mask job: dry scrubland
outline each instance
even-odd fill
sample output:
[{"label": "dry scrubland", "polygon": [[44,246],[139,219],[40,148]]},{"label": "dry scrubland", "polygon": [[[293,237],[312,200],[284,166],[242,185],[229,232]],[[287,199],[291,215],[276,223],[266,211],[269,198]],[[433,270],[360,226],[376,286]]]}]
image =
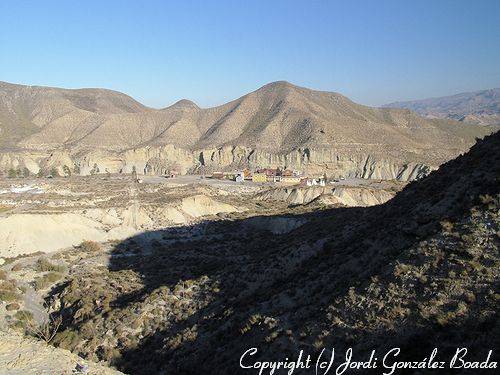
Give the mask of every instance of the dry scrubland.
[{"label": "dry scrubland", "polygon": [[[402,347],[408,358],[423,358],[436,346],[445,354],[460,346],[483,348],[498,347],[499,222],[500,133],[481,141],[467,154],[449,162],[420,181],[412,182],[387,203],[368,207],[327,206],[324,194],[303,205],[292,203],[299,193],[258,190],[239,194],[213,186],[199,185],[165,186],[161,184],[126,185],[124,180],[73,179],[64,182],[70,191],[91,192],[90,196],[58,195],[54,202],[65,200],[64,206],[48,207],[43,201],[19,208],[21,212],[62,212],[95,209],[96,201],[101,209],[129,210],[137,202],[148,215],[166,207],[179,211],[188,221],[153,229],[144,228],[124,240],[85,242],[65,250],[8,259],[1,269],[2,325],[28,333],[44,319],[43,302],[53,321],[62,320],[51,344],[77,353],[92,361],[102,361],[130,374],[173,373],[238,373],[238,357],[250,346],[260,347],[263,359],[291,358],[300,348],[312,353],[333,346],[342,353],[349,346],[365,358],[372,348]],[[373,181],[366,189],[393,193],[402,187],[385,185],[383,190]],[[213,206],[236,209],[195,217]],[[55,197],[58,183],[50,181],[53,191]],[[101,191],[88,181],[100,181]],[[478,348],[477,357],[484,360],[484,353]],[[203,196],[198,204],[193,196]],[[7,210],[3,215],[17,214]]]}]

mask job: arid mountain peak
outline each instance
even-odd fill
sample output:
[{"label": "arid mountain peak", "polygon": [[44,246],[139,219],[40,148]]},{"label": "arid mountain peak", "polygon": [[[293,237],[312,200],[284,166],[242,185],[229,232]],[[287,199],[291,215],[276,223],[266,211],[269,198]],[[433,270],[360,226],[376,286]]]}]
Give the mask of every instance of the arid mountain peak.
[{"label": "arid mountain peak", "polygon": [[163,110],[176,109],[192,109],[199,110],[200,108],[197,104],[190,100],[186,99],[181,99],[172,105],[163,109]]}]

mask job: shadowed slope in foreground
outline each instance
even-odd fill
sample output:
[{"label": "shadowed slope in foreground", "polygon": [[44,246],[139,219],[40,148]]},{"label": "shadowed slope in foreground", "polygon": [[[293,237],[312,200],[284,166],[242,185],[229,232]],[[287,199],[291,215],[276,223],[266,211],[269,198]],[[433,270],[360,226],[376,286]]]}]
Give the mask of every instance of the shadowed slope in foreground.
[{"label": "shadowed slope in foreground", "polygon": [[313,355],[326,346],[343,355],[352,346],[357,360],[368,360],[372,348],[383,354],[388,348],[402,347],[400,359],[423,360],[437,346],[441,360],[449,360],[456,347],[470,347],[470,358],[484,360],[489,349],[497,349],[499,329],[497,316],[498,302],[499,260],[498,256],[500,135],[496,133],[475,145],[469,153],[447,163],[424,179],[410,184],[387,204],[366,208],[341,208],[293,217],[294,223],[303,224],[289,233],[274,235],[262,229],[272,226],[277,217],[215,222],[155,233],[161,240],[148,252],[144,251],[145,236],[139,236],[117,245],[108,270],[94,270],[72,281],[54,295],[66,317],[65,330],[58,334],[55,343],[93,358],[105,359],[124,371],[135,374],[167,373],[184,374],[231,374],[243,372],[239,367],[240,356],[251,346],[260,350],[250,361],[296,358],[300,348]]}]

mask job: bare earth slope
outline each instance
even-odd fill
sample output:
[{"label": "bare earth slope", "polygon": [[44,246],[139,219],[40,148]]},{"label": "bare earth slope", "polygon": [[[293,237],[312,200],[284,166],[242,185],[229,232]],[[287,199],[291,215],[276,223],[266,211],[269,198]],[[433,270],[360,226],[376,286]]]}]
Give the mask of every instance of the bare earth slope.
[{"label": "bare earth slope", "polygon": [[72,90],[24,86],[0,83],[0,130],[2,134],[0,147],[12,149],[0,154],[0,169],[27,168],[33,173],[40,169],[57,168],[62,172],[64,165],[86,175],[91,171],[129,172],[134,168],[140,173],[164,173],[171,169],[179,169],[183,172],[189,171],[239,168],[243,166],[288,167],[320,173],[324,171],[355,177],[413,179],[469,148],[476,136],[482,137],[491,130],[484,128],[471,128],[454,121],[425,119],[408,110],[371,108],[354,103],[340,94],[316,91],[295,86],[287,82],[274,82],[229,103],[214,108],[202,109],[186,99],[161,110],[146,108],[126,95],[107,90],[94,89]]},{"label": "bare earth slope", "polygon": [[56,374],[69,374],[86,373],[77,371],[79,365],[87,370],[86,374],[91,375],[118,375],[123,373],[91,362],[85,361],[76,355],[65,350],[55,348],[35,339],[22,336],[16,332],[10,331],[8,332],[0,331],[0,374],[19,375],[23,375]]},{"label": "bare earth slope", "polygon": [[87,134],[100,124],[105,116],[113,114],[141,112],[147,110],[144,106],[124,94],[109,90],[99,89],[82,89],[72,90],[46,87],[17,85],[0,82],[0,124],[1,128],[0,147],[15,146],[20,141],[28,139],[30,135],[39,134],[39,138],[44,144],[58,146]]},{"label": "bare earth slope", "polygon": [[427,118],[445,118],[452,119],[467,123],[483,125],[496,125],[500,124],[500,88],[464,93],[462,93],[451,96],[432,98],[420,100],[390,103],[383,107],[404,108],[414,111]]}]

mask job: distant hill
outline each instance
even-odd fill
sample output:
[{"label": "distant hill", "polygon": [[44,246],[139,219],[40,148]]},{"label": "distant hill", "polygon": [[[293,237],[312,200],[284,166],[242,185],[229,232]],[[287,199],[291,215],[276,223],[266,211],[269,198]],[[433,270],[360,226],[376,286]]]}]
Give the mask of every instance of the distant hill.
[{"label": "distant hill", "polygon": [[126,95],[114,91],[99,89],[86,89],[74,90],[0,83],[0,147],[11,152],[0,156],[0,169],[26,167],[34,173],[39,169],[56,167],[62,173],[64,165],[85,174],[91,171],[129,172],[134,168],[140,173],[164,173],[174,165],[183,171],[232,169],[244,167],[286,167],[308,171],[358,177],[412,179],[466,150],[473,144],[475,138],[489,133],[490,129],[475,129],[453,121],[425,119],[408,110],[369,107],[357,104],[339,93],[316,91],[279,81],[268,84],[238,99],[214,108],[201,109],[191,101],[183,100],[161,110],[148,108]]},{"label": "distant hill", "polygon": [[456,95],[418,100],[413,101],[395,102],[382,106],[388,108],[404,108],[412,110],[425,117],[430,118],[443,118],[452,119],[468,123],[482,125],[496,125],[500,124],[500,88],[496,88],[486,90],[456,94]]},{"label": "distant hill", "polygon": [[114,91],[102,89],[79,89],[73,90],[47,87],[18,85],[0,82],[0,147],[14,146],[36,134],[43,138],[45,144],[60,144],[69,139],[78,139],[86,136],[100,126],[105,116],[121,114],[129,114],[145,111],[146,107],[124,94]]}]

